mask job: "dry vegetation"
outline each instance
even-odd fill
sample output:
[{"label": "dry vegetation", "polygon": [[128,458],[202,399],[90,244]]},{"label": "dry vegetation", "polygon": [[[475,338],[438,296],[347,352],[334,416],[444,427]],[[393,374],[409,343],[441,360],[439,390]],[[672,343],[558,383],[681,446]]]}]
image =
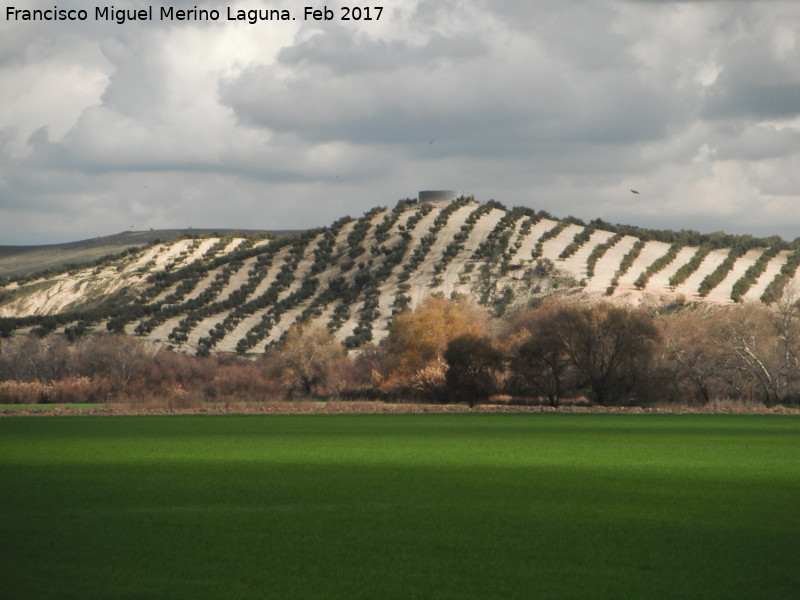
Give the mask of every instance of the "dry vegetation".
[{"label": "dry vegetation", "polygon": [[419,307],[396,318],[383,342],[367,344],[350,356],[326,327],[306,322],[292,327],[281,344],[250,360],[233,355],[189,356],[131,336],[112,334],[88,336],[69,341],[65,336],[18,336],[4,341],[0,350],[0,404],[93,403],[130,410],[318,410],[320,406],[303,402],[325,400],[327,411],[363,411],[368,401],[373,410],[389,410],[385,404],[436,405],[491,405],[496,409],[515,410],[519,407],[629,407],[720,410],[753,410],[796,405],[800,392],[800,310],[796,303],[784,302],[775,310],[757,306],[699,307],[667,312],[609,304],[552,302],[499,319],[467,299],[450,300],[432,296]]},{"label": "dry vegetation", "polygon": [[0,289],[0,403],[96,403],[193,409],[314,397],[446,404],[504,402],[512,405],[687,406],[796,404],[799,395],[797,286],[800,242],[682,231],[655,231],[569,217],[558,221],[545,212],[462,198],[448,204],[400,200],[394,209],[374,208],[358,219],[343,217],[329,227],[271,239],[235,236],[190,237],[119,254],[81,267],[6,280]]}]

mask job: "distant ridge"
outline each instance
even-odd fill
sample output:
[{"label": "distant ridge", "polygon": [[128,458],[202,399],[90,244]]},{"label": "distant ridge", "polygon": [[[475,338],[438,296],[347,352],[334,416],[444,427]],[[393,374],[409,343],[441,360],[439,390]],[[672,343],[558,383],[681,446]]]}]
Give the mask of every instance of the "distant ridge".
[{"label": "distant ridge", "polygon": [[64,265],[90,262],[107,255],[117,253],[127,249],[146,245],[158,240],[165,241],[186,237],[215,235],[224,236],[238,233],[245,236],[260,235],[278,236],[302,232],[304,230],[205,229],[185,228],[187,229],[167,229],[136,231],[125,231],[115,234],[66,243],[38,245],[0,245],[0,277],[19,276],[60,267]]}]

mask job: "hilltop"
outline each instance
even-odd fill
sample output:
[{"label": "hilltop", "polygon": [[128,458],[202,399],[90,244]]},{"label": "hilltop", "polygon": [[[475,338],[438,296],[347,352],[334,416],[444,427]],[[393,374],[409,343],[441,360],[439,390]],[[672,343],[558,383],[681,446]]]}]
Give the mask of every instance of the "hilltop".
[{"label": "hilltop", "polygon": [[[350,348],[384,337],[394,315],[417,306],[428,294],[467,295],[499,315],[554,295],[664,306],[695,302],[730,304],[737,302],[773,303],[797,277],[800,246],[777,238],[757,239],[752,237],[651,230],[572,218],[560,219],[529,208],[508,209],[494,200],[482,205],[467,197],[450,202],[400,201],[394,209],[376,207],[357,219],[343,217],[328,227],[279,235],[248,231],[233,232],[200,230],[177,231],[167,240],[163,232],[151,232],[161,241],[127,233],[109,237],[104,244],[76,243],[75,252],[115,249],[116,254],[101,259],[91,254],[94,264],[8,280],[0,289],[0,332],[118,331],[169,344],[187,352],[259,352],[276,341],[298,320],[315,320],[328,326]],[[0,247],[0,266],[12,274],[13,253]]]}]

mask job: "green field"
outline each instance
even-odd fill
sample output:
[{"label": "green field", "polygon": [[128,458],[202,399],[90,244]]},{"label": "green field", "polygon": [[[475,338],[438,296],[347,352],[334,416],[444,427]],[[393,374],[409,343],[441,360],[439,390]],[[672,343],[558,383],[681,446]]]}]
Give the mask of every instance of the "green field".
[{"label": "green field", "polygon": [[634,598],[639,599],[792,598],[800,587],[800,419],[791,416],[543,415],[250,416],[9,418],[0,420],[0,596],[4,598],[273,598],[277,599]]}]

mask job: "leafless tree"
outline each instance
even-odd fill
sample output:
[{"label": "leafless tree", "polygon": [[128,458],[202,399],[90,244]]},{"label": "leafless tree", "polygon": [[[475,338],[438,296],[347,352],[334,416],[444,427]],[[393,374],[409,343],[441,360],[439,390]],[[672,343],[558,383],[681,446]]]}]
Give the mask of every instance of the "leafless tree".
[{"label": "leafless tree", "polygon": [[297,324],[290,329],[279,353],[281,359],[279,369],[282,382],[289,394],[300,394],[307,397],[312,395],[333,393],[338,390],[343,371],[347,361],[346,353],[341,345],[324,326],[309,324]]}]

